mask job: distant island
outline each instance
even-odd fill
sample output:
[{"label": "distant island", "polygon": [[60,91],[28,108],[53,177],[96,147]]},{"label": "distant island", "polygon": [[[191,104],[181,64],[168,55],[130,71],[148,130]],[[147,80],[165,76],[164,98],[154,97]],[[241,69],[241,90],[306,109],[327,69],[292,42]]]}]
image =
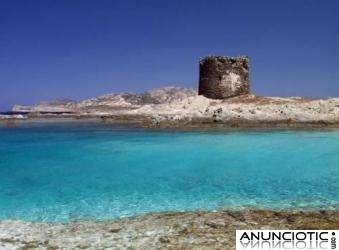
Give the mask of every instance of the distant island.
[{"label": "distant island", "polygon": [[236,57],[216,56],[208,56],[200,60],[199,91],[193,89],[177,87],[165,87],[140,93],[113,93],[81,101],[59,100],[43,102],[32,106],[15,105],[12,109],[13,114],[0,114],[0,120],[48,119],[53,118],[84,119],[98,119],[106,122],[125,123],[133,123],[146,127],[339,127],[339,98],[317,99],[298,97],[288,97],[290,98],[256,96],[250,93],[249,70],[249,59],[245,56]]}]

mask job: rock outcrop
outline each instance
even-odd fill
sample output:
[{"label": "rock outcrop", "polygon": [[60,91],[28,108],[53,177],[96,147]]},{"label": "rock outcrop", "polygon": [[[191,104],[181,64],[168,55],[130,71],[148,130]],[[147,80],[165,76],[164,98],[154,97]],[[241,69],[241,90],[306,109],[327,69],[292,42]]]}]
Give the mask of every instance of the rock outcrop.
[{"label": "rock outcrop", "polygon": [[250,93],[249,74],[249,61],[248,57],[244,56],[237,57],[215,56],[208,56],[202,59],[201,59],[199,64],[200,68],[199,83],[199,94],[212,99],[223,99],[236,96]]},{"label": "rock outcrop", "polygon": [[[53,117],[42,113],[45,112],[69,112],[52,116],[55,117],[74,117],[78,119],[91,117],[116,122],[141,122],[143,126],[185,127],[196,126],[194,127],[216,126],[275,127],[339,127],[339,98],[321,99],[312,99],[296,97],[283,98],[277,97],[265,97],[250,95],[243,95],[225,99],[210,99],[198,94],[195,90],[191,89],[172,87],[164,87],[139,94],[133,93],[113,93],[77,102],[45,102],[29,107],[16,106],[13,110],[18,111],[26,111],[28,118],[40,117]],[[9,116],[0,116],[0,120],[5,120],[11,118],[19,119],[19,117]]]},{"label": "rock outcrop", "polygon": [[243,210],[239,211],[227,211],[205,212],[201,211],[191,212],[174,212],[146,214],[142,216],[123,218],[118,220],[96,221],[76,221],[64,224],[58,223],[38,223],[13,220],[0,221],[0,249],[113,249],[145,249],[149,250],[158,249],[225,249],[230,250],[235,249],[236,242],[235,238],[236,230],[266,230],[270,229],[281,230],[316,230],[333,230],[338,228],[339,216],[339,211],[281,211],[259,210]]},{"label": "rock outcrop", "polygon": [[12,109],[13,112],[25,112],[29,113],[38,112],[65,112],[100,111],[110,111],[134,109],[138,108],[144,105],[152,105],[165,104],[178,103],[190,97],[198,95],[194,89],[169,86],[151,90],[141,93],[126,92],[118,93],[111,93],[77,102],[70,100],[61,100],[45,101],[35,105],[31,106],[14,105]]},{"label": "rock outcrop", "polygon": [[44,101],[32,106],[14,105],[12,109],[13,112],[72,112],[76,107],[76,101],[70,100],[53,100],[49,101]]}]

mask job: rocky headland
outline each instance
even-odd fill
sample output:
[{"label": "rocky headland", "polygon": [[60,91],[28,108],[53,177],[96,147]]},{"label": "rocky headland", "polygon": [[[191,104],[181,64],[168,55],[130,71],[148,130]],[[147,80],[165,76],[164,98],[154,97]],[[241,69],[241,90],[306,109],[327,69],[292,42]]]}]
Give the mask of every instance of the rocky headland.
[{"label": "rocky headland", "polygon": [[174,87],[165,87],[139,94],[135,93],[113,93],[81,101],[60,101],[44,102],[31,106],[23,106],[15,105],[12,111],[22,113],[14,115],[3,115],[0,119],[6,120],[60,118],[85,119],[94,118],[109,122],[134,123],[148,127],[339,127],[339,98],[317,99],[294,97],[285,98],[279,97],[265,97],[248,94],[222,99],[211,99],[199,94],[193,89]]},{"label": "rocky headland", "polygon": [[140,93],[112,93],[86,100],[78,101],[59,100],[40,103],[32,106],[25,106],[15,105],[12,110],[15,115],[0,115],[0,120],[45,118],[100,119],[107,122],[134,123],[147,127],[339,127],[339,98],[317,99],[294,97],[285,98],[279,97],[266,97],[253,95],[250,91],[249,60],[247,56],[230,57],[226,56],[207,56],[199,60],[199,86],[198,90],[176,87],[165,87]]}]

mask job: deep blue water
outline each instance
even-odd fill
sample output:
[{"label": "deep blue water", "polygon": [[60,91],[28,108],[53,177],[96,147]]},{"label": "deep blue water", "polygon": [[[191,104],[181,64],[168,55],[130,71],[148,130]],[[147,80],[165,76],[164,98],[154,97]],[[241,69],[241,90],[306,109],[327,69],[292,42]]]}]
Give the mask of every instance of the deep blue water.
[{"label": "deep blue water", "polygon": [[213,209],[265,208],[278,209],[339,209],[339,130],[287,131],[266,131],[262,130],[240,131],[187,131],[151,130],[91,123],[20,123],[13,129],[0,124],[0,219],[17,218],[27,220],[50,221],[65,221],[79,219],[103,219],[134,215],[154,211]]}]

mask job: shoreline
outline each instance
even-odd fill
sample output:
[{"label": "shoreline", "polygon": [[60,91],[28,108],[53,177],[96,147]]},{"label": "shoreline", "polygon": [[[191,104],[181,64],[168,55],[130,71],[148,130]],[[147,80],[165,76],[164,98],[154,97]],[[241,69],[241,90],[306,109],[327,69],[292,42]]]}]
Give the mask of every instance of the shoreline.
[{"label": "shoreline", "polygon": [[132,125],[141,128],[158,128],[181,129],[339,129],[339,122],[335,121],[313,120],[315,121],[301,121],[288,119],[284,120],[274,120],[260,121],[240,119],[235,119],[227,121],[216,121],[211,118],[193,118],[177,120],[170,120],[172,119],[156,121],[154,118],[141,115],[46,115],[42,115],[38,116],[30,116],[26,118],[0,118],[0,124],[7,124],[11,127],[17,123],[48,123],[71,122],[95,122],[108,124],[125,125]]},{"label": "shoreline", "polygon": [[30,222],[15,220],[0,220],[0,248],[15,249],[14,247],[26,249],[36,248],[45,249],[73,248],[80,249],[166,249],[235,249],[235,231],[255,229],[259,230],[272,229],[280,230],[284,229],[299,230],[305,229],[310,230],[321,229],[325,230],[338,229],[339,223],[339,211],[326,210],[314,211],[293,210],[285,211],[269,210],[223,210],[209,212],[205,211],[179,212],[157,212],[131,217],[100,221],[88,220],[83,220],[64,223],[52,223]]},{"label": "shoreline", "polygon": [[10,121],[40,119],[54,119],[97,120],[109,123],[126,124],[133,124],[145,128],[339,128],[339,98],[320,99],[301,97],[279,97],[259,96],[248,94],[240,95],[223,99],[211,99],[198,94],[195,90],[175,87],[166,87],[158,89],[151,90],[142,94],[128,93],[113,93],[81,101],[56,101],[44,102],[31,106],[14,105],[12,112],[21,114],[15,115],[0,115],[0,120]]}]

